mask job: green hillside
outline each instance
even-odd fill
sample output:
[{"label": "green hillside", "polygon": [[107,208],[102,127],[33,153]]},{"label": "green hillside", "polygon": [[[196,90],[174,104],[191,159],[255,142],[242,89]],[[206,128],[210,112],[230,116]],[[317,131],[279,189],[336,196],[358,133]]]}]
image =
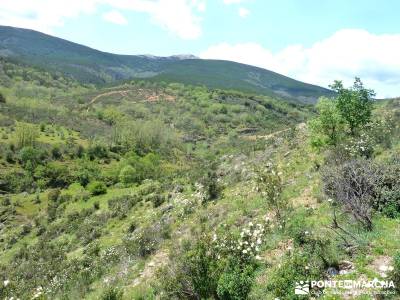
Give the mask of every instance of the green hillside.
[{"label": "green hillside", "polygon": [[47,35],[36,31],[4,26],[0,26],[0,55],[28,64],[32,64],[53,72],[58,72],[86,83],[108,83],[131,78],[152,78],[165,80],[171,82],[182,82],[187,84],[204,85],[212,88],[231,89],[293,99],[304,102],[315,102],[321,95],[332,95],[332,92],[324,88],[300,82],[270,71],[252,66],[226,61],[203,60],[197,59],[183,59],[179,56],[165,57],[158,57],[135,55],[117,55],[96,50],[58,38]]},{"label": "green hillside", "polygon": [[[302,280],[357,280],[366,279],[392,280],[400,287],[400,204],[398,179],[400,175],[400,103],[398,99],[367,103],[373,108],[372,115],[367,115],[368,123],[351,130],[346,120],[338,111],[338,100],[323,100],[316,107],[257,94],[158,81],[134,80],[106,88],[82,84],[76,80],[2,59],[0,72],[0,299],[233,299],[309,299],[294,294],[295,283]],[[341,188],[353,191],[353,182],[356,188],[366,186],[365,193],[350,207],[344,202]],[[347,299],[336,294],[337,290],[327,287],[312,289],[313,295],[322,299]],[[400,290],[387,288],[387,299],[397,299]],[[370,299],[368,294],[354,299]]]}]

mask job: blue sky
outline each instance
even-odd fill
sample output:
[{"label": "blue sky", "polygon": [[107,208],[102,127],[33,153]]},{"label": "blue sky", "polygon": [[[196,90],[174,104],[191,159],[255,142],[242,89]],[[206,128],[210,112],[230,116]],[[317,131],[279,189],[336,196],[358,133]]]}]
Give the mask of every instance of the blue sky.
[{"label": "blue sky", "polygon": [[390,0],[383,1],[367,0],[282,0],[278,1],[262,0],[73,0],[66,1],[42,0],[0,0],[0,24],[35,29],[104,51],[123,54],[151,54],[161,56],[190,53],[203,58],[232,60],[267,68],[300,80],[326,86],[335,79],[342,79],[349,85],[355,76],[359,76],[381,96],[400,96],[400,22],[398,16],[400,1]]}]

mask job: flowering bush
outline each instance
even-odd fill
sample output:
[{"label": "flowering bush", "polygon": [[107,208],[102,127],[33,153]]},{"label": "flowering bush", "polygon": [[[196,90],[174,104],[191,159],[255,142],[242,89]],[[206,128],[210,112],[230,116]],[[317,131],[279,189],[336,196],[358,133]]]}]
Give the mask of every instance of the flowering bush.
[{"label": "flowering bush", "polygon": [[276,215],[278,219],[282,219],[283,212],[288,208],[288,203],[281,196],[283,185],[281,175],[282,175],[272,163],[268,163],[264,168],[258,168],[256,177],[257,189],[261,194],[264,198],[269,206],[274,210]]},{"label": "flowering bush", "polygon": [[[215,233],[212,240],[216,250],[218,254],[217,256],[218,258],[230,256],[234,256],[242,261],[248,261],[254,259],[259,259],[258,253],[260,252],[260,248],[264,241],[266,230],[266,224],[254,224],[250,221],[247,226],[241,230],[239,238],[234,236],[229,232],[218,235]],[[224,226],[221,227],[225,230]]]},{"label": "flowering bush", "polygon": [[344,146],[344,148],[348,153],[351,157],[361,156],[366,157],[371,157],[373,152],[373,144],[374,146],[373,140],[371,136],[365,132],[360,132],[362,133],[358,136],[354,137],[349,137]]},{"label": "flowering bush", "polygon": [[254,276],[257,265],[258,254],[264,241],[267,225],[267,223],[257,224],[250,222],[237,234],[232,233],[226,225],[222,224],[218,230],[211,236],[207,234],[203,233],[193,239],[182,244],[181,248],[173,252],[170,256],[170,262],[168,266],[162,269],[159,275],[162,289],[167,299],[175,298],[182,299],[205,299],[216,298],[217,295],[219,299],[246,299],[254,280]]}]

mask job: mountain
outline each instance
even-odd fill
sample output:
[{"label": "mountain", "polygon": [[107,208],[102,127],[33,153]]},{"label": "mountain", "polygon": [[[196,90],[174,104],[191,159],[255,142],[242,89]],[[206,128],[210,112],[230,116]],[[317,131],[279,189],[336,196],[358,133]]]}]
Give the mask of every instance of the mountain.
[{"label": "mountain", "polygon": [[49,71],[58,72],[73,77],[79,81],[98,84],[113,82],[120,80],[136,78],[149,78],[171,82],[182,82],[188,84],[203,85],[212,88],[232,89],[298,100],[305,102],[314,102],[318,97],[332,94],[330,90],[317,86],[304,83],[265,69],[229,61],[215,60],[203,60],[191,55],[178,55],[167,57],[160,57],[148,55],[120,55],[103,52],[62,39],[31,30],[5,26],[0,26],[0,56],[10,58],[20,62],[41,67]]}]

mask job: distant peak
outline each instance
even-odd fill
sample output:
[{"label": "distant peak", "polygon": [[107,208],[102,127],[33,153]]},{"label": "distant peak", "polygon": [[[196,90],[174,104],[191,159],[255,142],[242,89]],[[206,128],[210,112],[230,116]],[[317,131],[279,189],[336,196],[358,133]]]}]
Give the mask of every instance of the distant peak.
[{"label": "distant peak", "polygon": [[145,54],[143,55],[139,55],[140,57],[144,57],[150,59],[165,59],[181,60],[194,59],[198,59],[200,58],[196,56],[191,54],[182,54],[167,56],[166,57],[162,56],[157,56],[149,54]]},{"label": "distant peak", "polygon": [[200,58],[196,56],[191,54],[181,54],[179,55],[173,55],[169,57],[179,59],[181,60],[192,59],[198,59]]}]

